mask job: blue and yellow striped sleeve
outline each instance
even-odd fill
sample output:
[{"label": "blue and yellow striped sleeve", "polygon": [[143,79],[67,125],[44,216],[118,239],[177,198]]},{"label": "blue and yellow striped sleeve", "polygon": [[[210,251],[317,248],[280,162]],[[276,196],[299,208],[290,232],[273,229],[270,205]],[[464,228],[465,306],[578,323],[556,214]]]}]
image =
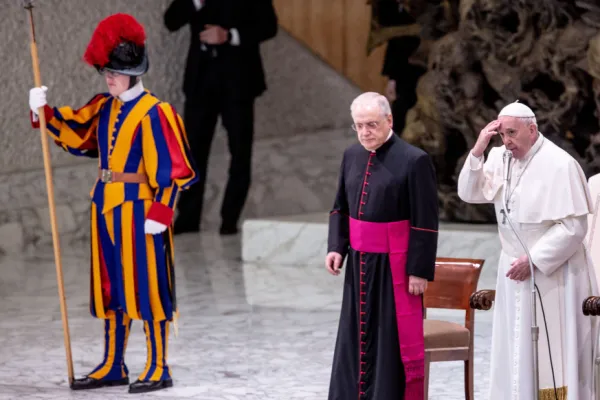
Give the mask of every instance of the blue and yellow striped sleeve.
[{"label": "blue and yellow striped sleeve", "polygon": [[171,223],[179,191],[184,190],[197,181],[197,175],[194,163],[191,155],[183,122],[181,118],[169,103],[160,103],[154,107],[142,121],[142,142],[144,163],[151,187],[155,189],[155,196],[154,203],[148,212],[148,218],[167,225]]},{"label": "blue and yellow striped sleeve", "polygon": [[[66,106],[58,108],[52,108],[47,105],[43,108],[46,119],[46,125],[48,133],[60,147],[74,155],[81,155],[97,157],[97,143],[96,130],[98,122],[98,115],[108,96],[104,94],[97,94],[81,108],[74,110],[70,107]],[[33,128],[39,128],[39,120],[35,119],[32,113],[30,112],[31,123]]]}]

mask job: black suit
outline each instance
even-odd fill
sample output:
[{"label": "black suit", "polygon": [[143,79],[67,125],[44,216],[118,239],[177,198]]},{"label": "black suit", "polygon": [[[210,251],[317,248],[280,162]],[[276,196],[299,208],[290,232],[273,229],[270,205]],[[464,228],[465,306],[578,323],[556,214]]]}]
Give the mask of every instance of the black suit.
[{"label": "black suit", "polygon": [[[417,36],[406,36],[389,39],[381,74],[396,82],[396,100],[391,104],[393,119],[393,130],[400,135],[405,126],[406,114],[417,102],[416,89],[418,79],[427,71],[422,67],[409,63],[409,57],[418,49],[421,39]],[[384,26],[396,26],[409,25],[415,23],[414,19],[405,9],[399,10],[399,3],[395,0],[380,0],[378,10],[379,23]]]},{"label": "black suit", "polygon": [[405,38],[393,38],[389,40],[385,56],[382,74],[383,75],[396,82],[396,99],[391,105],[393,120],[393,130],[400,135],[405,127],[406,123],[406,114],[417,102],[416,91],[418,80],[426,71],[423,67],[409,63],[407,58],[415,51],[411,49],[415,43],[417,48],[420,40],[414,37],[407,37]]},{"label": "black suit", "polygon": [[[202,8],[197,11],[192,0],[174,0],[164,14],[165,26],[172,32],[189,23],[191,31],[191,40],[184,77],[183,90],[186,96],[184,118],[192,152],[199,171],[199,182],[182,194],[178,204],[179,215],[175,225],[175,231],[197,230],[200,223],[210,147],[219,114],[227,131],[231,160],[228,181],[221,211],[222,227],[235,229],[247,197],[251,179],[251,160],[254,129],[254,100],[266,90],[265,76],[260,53],[260,43],[275,36],[278,28],[277,19],[271,0],[205,0]],[[239,44],[207,45],[200,42],[200,34],[207,24],[220,26],[228,30],[235,28],[239,34]]]}]

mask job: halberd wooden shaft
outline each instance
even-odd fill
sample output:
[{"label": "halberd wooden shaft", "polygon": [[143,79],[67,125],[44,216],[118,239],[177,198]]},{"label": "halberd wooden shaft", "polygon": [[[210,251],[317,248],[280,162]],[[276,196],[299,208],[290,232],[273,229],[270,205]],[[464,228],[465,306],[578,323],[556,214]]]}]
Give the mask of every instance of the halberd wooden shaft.
[{"label": "halberd wooden shaft", "polygon": [[[41,138],[48,199],[50,221],[53,243],[58,287],[60,306],[61,311],[68,372],[69,385],[72,385],[74,378],[70,339],[67,310],[64,288],[62,265],[61,261],[60,244],[57,224],[52,173],[51,162],[46,126],[44,107],[39,107],[38,112]],[[33,6],[31,1],[25,1],[25,7],[28,11],[29,19],[31,41],[30,45],[35,87],[41,87],[41,81],[33,15]]]}]

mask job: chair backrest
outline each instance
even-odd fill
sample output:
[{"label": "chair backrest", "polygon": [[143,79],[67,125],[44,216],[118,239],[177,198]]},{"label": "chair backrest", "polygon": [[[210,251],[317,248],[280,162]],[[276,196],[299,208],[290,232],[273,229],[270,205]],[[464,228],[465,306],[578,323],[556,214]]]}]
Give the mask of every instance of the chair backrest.
[{"label": "chair backrest", "polygon": [[434,281],[428,283],[427,289],[424,294],[424,308],[438,308],[466,310],[468,315],[470,315],[470,308],[469,301],[471,294],[476,291],[480,274],[485,260],[480,259],[446,258],[436,258],[436,264]]}]

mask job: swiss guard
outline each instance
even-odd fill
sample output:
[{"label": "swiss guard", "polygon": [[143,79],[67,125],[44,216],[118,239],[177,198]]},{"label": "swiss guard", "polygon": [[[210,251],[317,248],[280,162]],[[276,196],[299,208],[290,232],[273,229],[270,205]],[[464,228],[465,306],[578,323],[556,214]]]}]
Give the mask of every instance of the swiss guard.
[{"label": "swiss guard", "polygon": [[[91,192],[91,280],[90,309],[92,316],[104,320],[105,349],[102,362],[83,378],[74,380],[72,390],[90,389],[108,386],[129,385],[129,393],[142,393],[171,387],[173,383],[167,356],[169,325],[177,316],[172,229],[172,220],[179,191],[186,189],[197,180],[194,164],[190,152],[182,119],[170,104],[161,101],[143,87],[141,77],[149,68],[144,27],[130,15],[115,14],[101,21],[92,35],[83,59],[105,77],[108,93],[96,94],[87,104],[76,110],[69,107],[51,108],[46,101],[47,87],[38,87],[30,90],[30,117],[34,128],[39,128],[38,108],[43,107],[47,123],[47,131],[57,144],[72,155],[98,158],[98,176]],[[130,384],[129,373],[124,357],[132,320],[143,320],[147,346],[147,362],[136,381]]]}]

